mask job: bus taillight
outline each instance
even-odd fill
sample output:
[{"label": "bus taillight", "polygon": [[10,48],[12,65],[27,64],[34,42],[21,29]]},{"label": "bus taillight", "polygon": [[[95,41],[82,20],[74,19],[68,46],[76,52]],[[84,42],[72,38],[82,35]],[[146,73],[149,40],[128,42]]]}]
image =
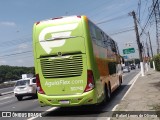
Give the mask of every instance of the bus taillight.
[{"label": "bus taillight", "polygon": [[40,21],[38,21],[37,23],[36,21],[36,25],[40,24]]},{"label": "bus taillight", "polygon": [[79,18],[81,18],[81,16],[76,16]]},{"label": "bus taillight", "polygon": [[84,92],[87,92],[93,89],[95,85],[94,84],[94,78],[92,70],[87,70],[87,84],[85,89]]},{"label": "bus taillight", "polygon": [[36,74],[36,80],[37,88],[37,92],[41,94],[45,94],[41,86],[40,79],[39,78],[39,74]]}]

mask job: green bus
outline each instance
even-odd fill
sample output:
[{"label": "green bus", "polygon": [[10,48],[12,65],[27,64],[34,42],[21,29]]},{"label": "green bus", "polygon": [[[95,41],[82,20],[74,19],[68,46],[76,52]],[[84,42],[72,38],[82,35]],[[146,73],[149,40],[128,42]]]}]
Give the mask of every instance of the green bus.
[{"label": "green bus", "polygon": [[38,99],[41,106],[58,106],[62,107],[67,106],[76,106],[102,103],[110,99],[112,92],[121,85],[122,81],[121,57],[119,54],[117,43],[110,37],[106,34],[85,16],[68,16],[66,17],[62,17],[54,18],[38,22],[35,23],[33,27],[33,40],[34,60],[36,76],[37,88]]}]

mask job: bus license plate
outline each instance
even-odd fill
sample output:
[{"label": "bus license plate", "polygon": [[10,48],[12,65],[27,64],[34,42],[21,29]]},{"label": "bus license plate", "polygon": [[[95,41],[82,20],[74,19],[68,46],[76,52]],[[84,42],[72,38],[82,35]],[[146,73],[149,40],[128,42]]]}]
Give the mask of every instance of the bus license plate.
[{"label": "bus license plate", "polygon": [[62,100],[58,102],[61,104],[67,104],[71,103],[67,100]]}]

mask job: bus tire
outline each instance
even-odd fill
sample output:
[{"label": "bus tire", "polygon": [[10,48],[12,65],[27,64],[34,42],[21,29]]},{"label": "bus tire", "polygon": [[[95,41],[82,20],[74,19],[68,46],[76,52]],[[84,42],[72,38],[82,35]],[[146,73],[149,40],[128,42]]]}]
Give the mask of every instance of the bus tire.
[{"label": "bus tire", "polygon": [[106,100],[109,101],[110,101],[111,97],[111,90],[110,83],[109,83],[106,88]]},{"label": "bus tire", "polygon": [[120,76],[119,79],[119,86],[121,86],[122,82],[122,76]]},{"label": "bus tire", "polygon": [[105,105],[107,102],[107,85],[105,83],[104,90],[104,98],[102,102],[102,105]]}]

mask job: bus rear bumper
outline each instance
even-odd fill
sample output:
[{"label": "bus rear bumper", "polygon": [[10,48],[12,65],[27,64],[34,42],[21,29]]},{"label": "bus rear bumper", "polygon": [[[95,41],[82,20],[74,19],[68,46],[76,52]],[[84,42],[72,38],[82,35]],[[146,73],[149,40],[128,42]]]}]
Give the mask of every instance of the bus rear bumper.
[{"label": "bus rear bumper", "polygon": [[84,105],[95,104],[97,103],[97,99],[95,90],[94,89],[88,92],[82,93],[84,94],[73,95],[53,96],[48,96],[44,94],[39,94],[38,92],[38,99],[41,106],[58,106],[56,107],[60,106],[58,107],[73,106],[79,106]]}]

